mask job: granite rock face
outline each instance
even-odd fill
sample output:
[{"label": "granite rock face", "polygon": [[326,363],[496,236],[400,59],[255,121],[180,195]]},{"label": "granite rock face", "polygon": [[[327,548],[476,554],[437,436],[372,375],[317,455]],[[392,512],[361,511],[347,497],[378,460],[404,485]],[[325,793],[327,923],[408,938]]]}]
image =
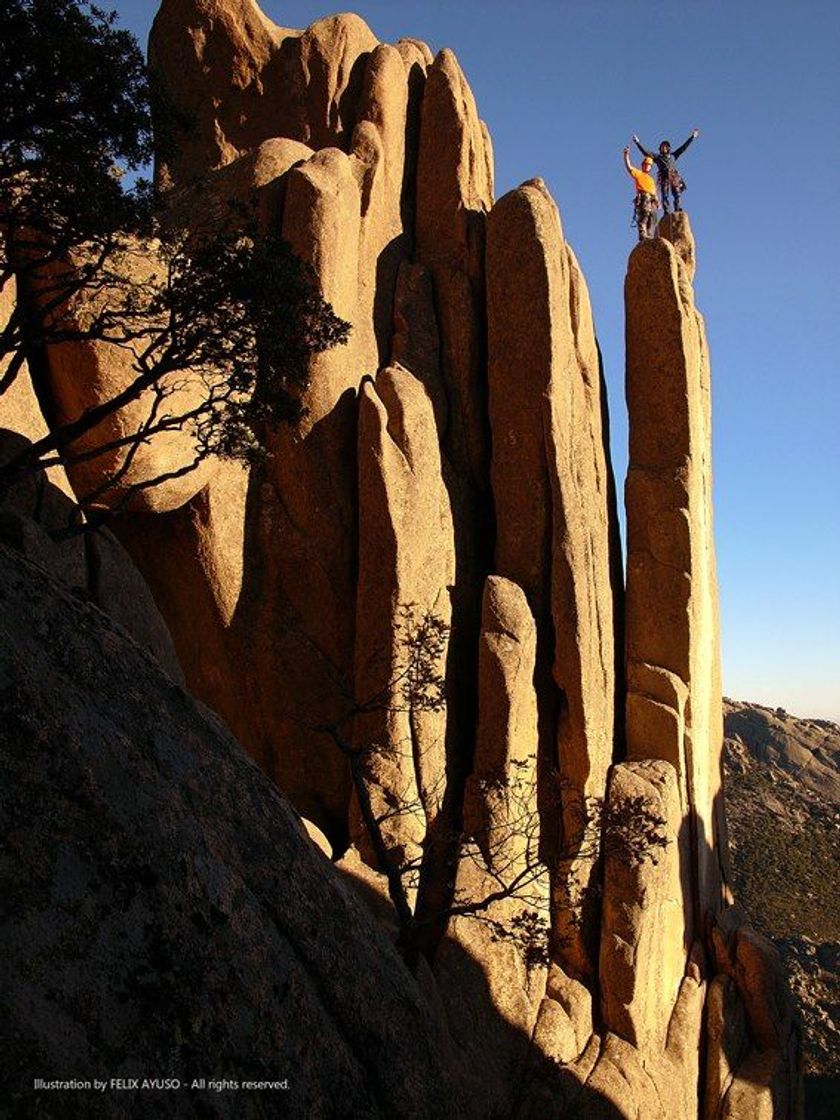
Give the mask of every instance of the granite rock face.
[{"label": "granite rock face", "polygon": [[586,846],[582,815],[587,799],[603,797],[616,746],[615,706],[616,670],[615,625],[621,610],[620,565],[605,428],[605,393],[587,293],[573,253],[564,240],[558,210],[541,179],[510,192],[495,205],[488,220],[487,254],[489,411],[493,436],[491,471],[496,523],[495,570],[522,585],[537,620],[544,673],[539,684],[542,765],[557,770],[562,787],[562,834],[553,870],[557,895],[557,937],[569,966],[580,976],[590,975],[597,942],[597,918],[584,902],[597,877],[598,848],[578,854]]},{"label": "granite rock face", "polygon": [[[75,454],[91,454],[101,448],[111,448],[86,460],[81,458],[67,467],[67,473],[80,500],[95,505],[125,505],[139,511],[163,512],[180,507],[204,487],[215,469],[211,460],[200,461],[192,433],[184,427],[160,430],[140,443],[132,439],[134,433],[159,427],[162,412],[181,417],[202,400],[205,389],[199,376],[177,370],[164,376],[155,390],[149,389],[114,411],[70,445]],[[137,357],[152,341],[155,324],[132,324],[138,337],[119,344],[98,340],[52,344],[45,347],[44,360],[53,424],[71,423],[103,402],[113,400],[134,383],[141,367]],[[83,291],[71,296],[60,317],[71,328],[86,321],[101,308],[128,310],[133,285],[148,292],[148,299],[166,283],[167,269],[158,244],[131,241],[109,262],[114,275],[120,278],[106,291],[91,298]],[[72,264],[80,271],[86,262],[84,253]]]},{"label": "granite rock face", "polygon": [[[0,545],[0,631],[5,654],[0,668],[4,706],[0,745],[8,780],[3,786],[4,888],[9,909],[0,934],[3,950],[4,1061],[9,1074],[38,1067],[81,1080],[99,1075],[106,1060],[112,1076],[202,1077],[207,1069],[238,1071],[237,1079],[289,1080],[283,1099],[291,1114],[331,1117],[340,1098],[343,1115],[453,1117],[472,1115],[452,1074],[452,1057],[431,1009],[387,937],[308,837],[290,804],[250,761],[218,718],[173,683],[117,626]],[[36,1103],[40,1115],[148,1115],[149,1097],[128,1093],[121,1102],[46,1092]],[[189,1109],[217,1116],[276,1116],[275,1095],[192,1093]],[[184,1094],[157,1094],[155,1115],[184,1116]],[[30,1078],[15,1085],[5,1105],[32,1111]]]},{"label": "granite rock face", "polygon": [[[693,303],[694,244],[686,214],[673,216],[630,256],[626,286],[630,467],[626,487],[628,552],[625,602],[603,376],[586,285],[546,184],[535,178],[494,202],[492,144],[456,56],[411,39],[383,45],[357,15],[330,16],[302,32],[274,26],[251,0],[164,0],[151,33],[150,62],[185,127],[161,153],[155,175],[163,202],[199,211],[254,196],[262,228],[280,229],[352,332],[349,344],[313,359],[304,421],[273,433],[268,460],[252,469],[211,463],[191,488],[122,512],[113,528],[145,579],[167,624],[190,692],[220,715],[267,778],[263,779],[208,717],[160,762],[153,727],[142,759],[136,736],[118,765],[143,768],[137,796],[163,806],[163,821],[199,876],[155,899],[156,912],[173,937],[183,929],[176,897],[206,895],[228,958],[245,962],[234,996],[241,1038],[227,1024],[210,1052],[226,1056],[256,1031],[255,1062],[271,1050],[301,1064],[306,1115],[331,1115],[319,1094],[330,1080],[351,1115],[501,1115],[703,1120],[763,1114],[796,1117],[796,1032],[774,955],[730,904],[721,798],[721,703],[711,483],[710,368],[703,323]],[[107,355],[64,354],[80,393],[107,392]],[[178,722],[191,702],[149,678],[146,719]],[[207,726],[216,752],[208,765],[227,791],[217,801],[186,755],[205,758]],[[140,861],[174,884],[175,855],[156,846]],[[231,1008],[217,991],[207,1012],[185,1000],[207,1031]],[[136,811],[103,783],[91,793],[101,811]],[[267,994],[258,1024],[252,995],[269,973],[290,978]],[[103,606],[118,613],[126,598],[100,577]],[[306,819],[315,853],[271,780]],[[84,821],[73,818],[67,832],[88,842]],[[104,975],[122,976],[123,960],[107,959]],[[117,552],[113,539],[98,547],[101,564]],[[418,1086],[436,1062],[443,1073]]]},{"label": "granite rock face", "polygon": [[[142,647],[155,655],[174,681],[183,682],[183,675],[167,625],[137,568],[108,528],[66,535],[77,523],[76,491],[64,467],[59,464],[25,474],[0,492],[0,538],[27,558],[112,616]],[[4,465],[48,434],[50,429],[26,361],[0,394],[0,465]],[[14,280],[9,280],[0,290],[0,331],[6,325],[16,299]],[[0,367],[0,379],[9,371],[8,359]]]},{"label": "granite rock face", "polygon": [[[400,684],[411,667],[411,641],[426,617],[432,616],[447,628],[451,621],[450,589],[456,576],[450,501],[442,479],[433,408],[421,382],[407,370],[394,365],[380,370],[375,380],[362,384],[358,422],[359,502],[359,555],[354,680],[355,694],[364,705],[369,697],[381,697],[370,711],[359,712],[352,731],[360,750],[375,744],[364,765],[375,812],[385,816],[396,789],[408,811],[392,815],[383,825],[386,842],[400,862],[418,858],[425,836],[440,814],[446,783],[446,715],[444,709],[424,709]],[[354,815],[353,830],[358,848],[371,856],[371,842],[362,821]],[[429,668],[439,675],[445,670],[446,648],[442,645]],[[394,615],[394,605],[402,605],[402,614]]]},{"label": "granite rock face", "polygon": [[677,773],[681,807],[688,824],[681,842],[684,891],[692,901],[692,936],[720,909],[723,887],[719,853],[725,848],[722,797],[722,699],[720,677],[718,606],[712,513],[710,366],[703,322],[695,307],[687,258],[693,262],[694,243],[686,214],[674,215],[660,237],[632,252],[626,281],[627,395],[630,424],[630,459],[625,495],[627,514],[627,745],[630,758],[660,758],[671,763]]},{"label": "granite rock face", "polygon": [[677,841],[681,819],[674,769],[656,759],[619,764],[611,775],[610,804],[617,808],[637,798],[662,825],[670,843],[658,854],[636,864],[620,845],[606,854],[606,862],[600,967],[603,1017],[609,1027],[641,1050],[663,1048],[671,1015],[685,970],[684,919],[680,887]]}]

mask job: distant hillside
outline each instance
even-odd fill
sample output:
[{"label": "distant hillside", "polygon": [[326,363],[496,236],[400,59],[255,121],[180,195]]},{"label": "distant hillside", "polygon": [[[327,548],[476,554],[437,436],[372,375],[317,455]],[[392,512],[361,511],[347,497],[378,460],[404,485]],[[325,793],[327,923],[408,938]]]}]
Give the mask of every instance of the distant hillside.
[{"label": "distant hillside", "polygon": [[809,1120],[840,1115],[840,873],[840,726],[830,721],[795,718],[783,710],[728,700],[724,702],[725,732],[726,802],[736,897],[748,911],[756,927],[774,940],[786,963],[804,1026],[804,1063]]}]

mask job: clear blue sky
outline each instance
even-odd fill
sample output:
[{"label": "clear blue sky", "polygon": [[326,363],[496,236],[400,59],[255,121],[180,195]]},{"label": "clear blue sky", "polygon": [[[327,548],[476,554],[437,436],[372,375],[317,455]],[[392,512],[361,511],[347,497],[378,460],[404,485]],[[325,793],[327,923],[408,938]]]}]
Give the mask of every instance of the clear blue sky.
[{"label": "clear blue sky", "polygon": [[[840,719],[840,163],[840,3],[768,0],[647,1],[461,0],[457,3],[422,0],[360,0],[354,7],[382,41],[410,35],[457,52],[496,146],[497,196],[535,174],[544,177],[560,206],[564,227],[587,276],[609,385],[615,469],[620,486],[626,469],[626,425],[623,398],[623,277],[634,234],[629,225],[631,188],[621,164],[621,149],[635,130],[652,147],[664,136],[679,144],[696,125],[702,134],[680,163],[689,188],[684,198],[698,241],[697,302],[707,319],[714,385],[716,520],[722,615],[725,692],[734,697],[783,706],[795,714]],[[282,25],[301,27],[331,11],[315,0],[264,0],[263,11]],[[110,0],[143,43],[158,5],[152,0]]]}]

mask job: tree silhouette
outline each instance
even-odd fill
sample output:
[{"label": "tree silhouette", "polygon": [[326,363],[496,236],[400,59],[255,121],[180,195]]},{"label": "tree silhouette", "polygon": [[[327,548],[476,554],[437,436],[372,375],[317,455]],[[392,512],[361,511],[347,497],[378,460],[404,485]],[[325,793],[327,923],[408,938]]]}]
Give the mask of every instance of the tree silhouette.
[{"label": "tree silhouette", "polygon": [[[408,857],[387,839],[387,825],[402,816],[422,813],[421,801],[406,790],[389,789],[382,796],[383,808],[375,809],[370,787],[371,762],[379,752],[394,750],[394,744],[355,741],[352,728],[357,716],[376,711],[439,711],[446,707],[445,680],[442,670],[450,628],[433,612],[407,604],[396,611],[397,640],[402,653],[397,669],[378,692],[360,700],[352,699],[338,720],[312,726],[329,737],[347,759],[361,819],[379,871],[384,875],[398,925],[400,946],[410,967],[437,940],[428,936],[430,924],[442,932],[453,918],[470,917],[486,924],[494,940],[517,944],[527,967],[548,963],[552,950],[549,894],[544,886],[548,870],[541,855],[540,820],[548,807],[560,814],[565,784],[557,772],[553,797],[537,809],[536,758],[512,760],[509,767],[480,775],[474,782],[474,791],[491,809],[484,818],[470,823],[456,839],[461,860],[474,861],[487,887],[477,896],[454,887],[449,904],[435,912],[421,914],[411,903],[422,887],[423,857]],[[575,798],[580,818],[576,823],[574,846],[560,851],[559,860],[599,859],[608,852],[618,853],[629,865],[655,861],[668,842],[664,821],[642,797],[627,799],[617,806],[602,797]],[[521,904],[502,921],[492,915],[493,906],[507,899]],[[504,805],[503,811],[492,812],[493,802]]]},{"label": "tree silhouette", "polygon": [[[228,207],[198,230],[188,208],[157,205],[146,182],[131,176],[151,157],[151,89],[137,42],[97,8],[67,0],[10,0],[0,16],[0,231],[4,245],[0,282],[16,279],[18,302],[0,333],[0,360],[7,360],[0,393],[9,388],[27,360],[34,366],[53,347],[102,343],[121,352],[131,373],[112,395],[63,422],[0,468],[0,492],[29,470],[100,460],[102,481],[78,500],[88,528],[129,502],[136,493],[193,470],[209,455],[252,462],[265,453],[267,436],[280,423],[300,419],[312,355],[347,341],[350,328],[320,295],[314,275],[276,234],[257,228],[256,202]],[[192,455],[155,476],[125,482],[140,449],[162,434],[185,431],[192,438]],[[143,404],[131,426],[112,425],[103,437],[97,430],[110,417],[137,401]],[[156,119],[166,121],[166,112],[156,105]]]},{"label": "tree silhouette", "polygon": [[[4,285],[15,274],[22,289],[43,289],[39,316],[22,299],[0,335],[0,357],[12,356],[2,387],[11,382],[30,350],[49,328],[53,312],[91,281],[131,236],[150,232],[151,200],[147,182],[134,176],[152,157],[150,90],[142,53],[131,34],[114,26],[114,17],[74,0],[6,0],[0,11],[0,228],[5,248],[0,277]],[[87,263],[75,270],[59,266],[84,245]]]}]

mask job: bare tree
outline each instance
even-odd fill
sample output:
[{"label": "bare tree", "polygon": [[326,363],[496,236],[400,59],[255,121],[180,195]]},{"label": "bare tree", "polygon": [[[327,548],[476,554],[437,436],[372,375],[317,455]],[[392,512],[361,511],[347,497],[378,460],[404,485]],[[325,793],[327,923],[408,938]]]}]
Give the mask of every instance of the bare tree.
[{"label": "bare tree", "polygon": [[[441,668],[448,637],[448,626],[430,611],[406,605],[398,613],[398,637],[404,655],[397,671],[375,695],[351,701],[338,720],[312,726],[329,737],[347,759],[360,816],[379,871],[384,875],[399,929],[399,943],[410,966],[430,942],[427,929],[431,924],[441,931],[455,918],[468,917],[486,923],[494,939],[516,943],[528,967],[547,963],[551,952],[549,895],[544,885],[548,871],[540,852],[540,819],[546,809],[561,810],[565,784],[557,773],[553,797],[537,809],[536,757],[511,761],[509,769],[482,774],[473,784],[474,793],[487,804],[503,801],[505,810],[472,822],[453,840],[462,860],[474,860],[487,888],[477,897],[454,888],[449,904],[431,914],[420,915],[411,900],[422,886],[423,857],[406,858],[387,841],[387,826],[401,816],[423,813],[421,802],[406,789],[385,791],[383,809],[375,809],[370,787],[371,762],[380,751],[394,751],[394,743],[355,742],[352,727],[359,715],[376,711],[439,711],[445,707],[445,679]],[[613,807],[602,797],[580,798],[574,850],[560,853],[559,859],[599,858],[606,852],[618,852],[630,864],[655,861],[668,842],[663,821],[641,796]],[[493,915],[493,907],[508,899],[521,905],[502,922]]]}]

